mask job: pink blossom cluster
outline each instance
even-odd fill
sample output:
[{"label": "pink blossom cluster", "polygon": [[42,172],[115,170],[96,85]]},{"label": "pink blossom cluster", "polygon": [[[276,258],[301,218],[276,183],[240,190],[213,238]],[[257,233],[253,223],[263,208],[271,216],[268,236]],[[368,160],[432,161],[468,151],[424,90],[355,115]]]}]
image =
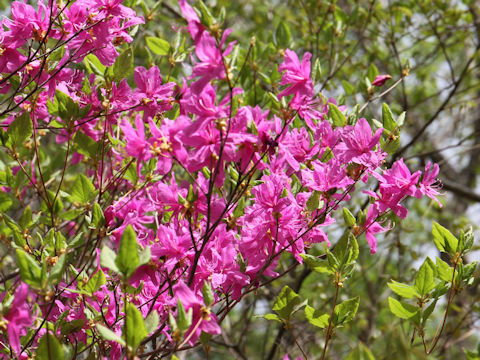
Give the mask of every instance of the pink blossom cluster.
[{"label": "pink blossom cluster", "polygon": [[[354,226],[356,235],[365,234],[372,254],[378,249],[376,235],[389,229],[381,220],[389,211],[403,219],[408,213],[402,203],[408,197],[427,196],[436,200],[438,165],[428,164],[423,175],[419,170],[412,174],[401,158],[388,169],[383,168],[387,155],[379,145],[383,129],[373,129],[364,117],[350,125],[334,126],[329,119],[329,103],[337,103],[316,93],[310,72],[311,54],[305,53],[300,61],[296,53],[287,49],[278,70],[283,73],[277,98],[287,97],[288,106],[279,113],[266,107],[242,105],[240,101],[243,89],[236,88],[226,61],[235,43],[228,41],[229,30],[217,35],[203,26],[198,15],[185,0],[179,2],[195,47],[192,75],[179,84],[165,80],[157,66],[135,68],[133,90],[125,80],[105,85],[97,77],[66,66],[52,78],[40,60],[22,50],[28,40],[42,41],[47,37],[65,43],[66,51],[59,65],[81,61],[87,53],[93,53],[105,66],[111,66],[118,55],[117,45],[132,40],[126,30],[144,21],[118,0],[80,0],[70,4],[60,2],[52,9],[39,0],[37,9],[17,0],[12,5],[12,17],[3,21],[0,66],[1,73],[20,72],[25,79],[36,76],[43,85],[34,107],[28,110],[24,103],[21,111],[29,111],[37,124],[47,124],[55,118],[48,112],[47,101],[53,101],[56,91],[62,91],[87,111],[83,119],[75,119],[74,129],[97,142],[105,141],[106,134],[112,145],[100,167],[86,170],[97,189],[112,194],[113,202],[103,204],[109,246],[116,250],[128,225],[135,230],[139,247],[150,250],[151,258],[130,277],[129,284],[140,291],[130,298],[145,317],[153,311],[159,312],[159,332],[170,342],[174,341],[173,329],[168,324],[169,315],[177,316],[176,308],[178,300],[193,314],[192,325],[184,337],[194,346],[202,332],[220,334],[219,320],[230,310],[230,305],[260,284],[261,276],[275,277],[280,253],[288,252],[301,264],[303,255],[313,244],[335,242],[328,235],[329,227],[338,220],[337,210],[347,205],[356,188],[379,183],[378,191],[364,191],[373,199],[365,219]],[[117,275],[97,262],[88,275],[103,270],[108,280],[91,296],[77,294],[80,279],[59,284],[60,291],[53,303],[42,301],[38,309],[33,302],[41,297],[18,280],[12,306],[0,316],[0,348],[7,339],[14,354],[21,355],[20,337],[25,336],[37,317],[51,322],[83,320],[84,327],[67,336],[71,343],[86,342],[93,329],[91,311],[101,314],[104,325],[121,336],[124,296]],[[202,294],[204,282],[211,284],[215,306],[206,306]],[[117,342],[109,341],[108,359],[122,358],[122,348]],[[66,128],[55,138],[59,144],[71,141],[74,132]],[[86,155],[74,151],[70,163],[79,163]],[[39,177],[32,162],[32,181]],[[295,126],[295,118],[304,121],[305,126]],[[129,165],[134,168],[129,177],[124,176]],[[69,236],[74,236],[76,224],[72,224]],[[52,16],[58,20],[51,26]]]}]

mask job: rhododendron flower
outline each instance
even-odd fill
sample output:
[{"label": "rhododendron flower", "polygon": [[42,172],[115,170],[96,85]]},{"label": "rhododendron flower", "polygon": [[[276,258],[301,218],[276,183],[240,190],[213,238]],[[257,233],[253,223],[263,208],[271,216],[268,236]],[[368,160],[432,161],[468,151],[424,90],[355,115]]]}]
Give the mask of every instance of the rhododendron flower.
[{"label": "rhododendron flower", "polygon": [[373,86],[377,86],[378,87],[384,85],[384,83],[388,80],[392,78],[391,76],[387,74],[388,75],[377,75],[373,82],[372,83]]},{"label": "rhododendron flower", "polygon": [[147,70],[143,67],[137,67],[134,72],[134,79],[137,87],[134,91],[134,98],[142,105],[137,108],[144,111],[144,121],[150,117],[154,117],[157,112],[164,112],[172,108],[171,102],[173,98],[173,90],[176,85],[172,82],[167,83],[162,85],[162,78],[158,67],[154,66]]},{"label": "rhododendron flower", "polygon": [[363,224],[363,229],[365,232],[365,236],[370,248],[370,253],[375,254],[377,250],[377,241],[375,235],[381,233],[385,232],[391,229],[389,226],[383,227],[377,222],[377,218],[380,214],[375,206],[371,206],[368,211],[367,217],[364,226]]},{"label": "rhododendron flower", "polygon": [[439,168],[438,164],[433,164],[433,168],[431,162],[429,162],[425,167],[424,175],[422,179],[419,184],[419,189],[421,193],[436,201],[441,208],[442,205],[436,196],[439,195],[439,190],[441,186],[438,182],[437,176],[439,172]]},{"label": "rhododendron flower", "polygon": [[302,97],[306,96],[309,100],[313,95],[313,83],[310,77],[311,65],[310,60],[312,55],[308,52],[304,53],[301,64],[296,53],[286,48],[285,53],[285,61],[279,66],[278,70],[283,73],[281,85],[290,85],[278,94],[278,98],[279,98],[293,94],[297,94]]},{"label": "rhododendron flower", "polygon": [[173,288],[175,297],[179,299],[187,312],[192,308],[192,325],[184,337],[189,338],[188,343],[193,346],[200,336],[202,331],[213,335],[217,335],[221,333],[221,329],[217,322],[217,317],[209,309],[205,307],[204,303],[201,297],[191,290],[183,281],[179,281]]},{"label": "rhododendron flower", "polygon": [[20,337],[27,333],[27,327],[33,322],[33,315],[27,301],[27,297],[29,289],[26,284],[22,283],[18,287],[15,292],[13,301],[7,313],[3,315],[3,320],[0,315],[0,323],[6,322],[9,343],[14,351],[17,355],[21,350]]},{"label": "rhododendron flower", "polygon": [[378,129],[372,136],[372,130],[366,119],[360,118],[355,126],[346,126],[342,132],[342,137],[343,143],[338,144],[335,150],[338,150],[343,162],[354,162],[358,164],[363,165],[370,169],[374,169],[378,167],[387,154],[379,149],[378,151],[374,151],[374,148],[378,145],[383,129]]}]

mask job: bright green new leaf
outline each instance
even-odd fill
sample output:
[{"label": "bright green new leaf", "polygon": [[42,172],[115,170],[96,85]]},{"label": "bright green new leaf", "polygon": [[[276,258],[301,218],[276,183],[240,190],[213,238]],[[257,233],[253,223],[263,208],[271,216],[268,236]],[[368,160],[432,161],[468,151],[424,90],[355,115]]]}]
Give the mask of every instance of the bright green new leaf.
[{"label": "bright green new leaf", "polygon": [[32,122],[30,118],[30,114],[27,112],[25,112],[21,115],[16,117],[14,121],[8,126],[7,133],[8,139],[7,137],[6,146],[10,147],[13,146],[17,147],[23,144],[28,139],[29,139],[32,134],[33,129]]},{"label": "bright green new leaf", "polygon": [[208,307],[213,304],[214,300],[213,291],[211,285],[208,281],[204,281],[203,287],[202,288],[202,292],[204,303],[207,307]]},{"label": "bright green new leaf", "polygon": [[48,332],[39,340],[35,358],[39,360],[52,360],[65,359],[64,352],[59,342],[55,336],[49,332]]},{"label": "bright green new leaf", "polygon": [[359,305],[360,297],[356,297],[345,301],[339,304],[335,307],[335,311],[333,319],[333,325],[337,326],[347,322],[351,321],[357,312]]},{"label": "bright green new leaf", "polygon": [[95,188],[91,181],[84,175],[80,173],[77,177],[72,187],[70,198],[71,202],[76,202],[80,204],[88,204],[95,197],[96,193]]},{"label": "bright green new leaf", "polygon": [[352,214],[348,208],[344,207],[343,210],[343,217],[346,224],[346,225],[350,227],[355,225],[356,224],[356,220],[354,215]]},{"label": "bright green new leaf", "polygon": [[396,127],[397,129],[397,125],[392,112],[391,111],[389,107],[386,103],[384,103],[382,109],[382,113],[383,127],[388,130],[392,132],[393,132]]},{"label": "bright green new leaf", "polygon": [[103,339],[116,342],[122,346],[126,346],[124,339],[108,328],[104,326],[97,323],[96,326],[97,330]]},{"label": "bright green new leaf", "polygon": [[305,311],[305,315],[310,324],[317,327],[321,328],[325,328],[328,326],[329,322],[329,314],[321,314],[319,311],[308,305],[307,305],[304,310]]},{"label": "bright green new leaf", "polygon": [[300,304],[301,300],[299,295],[294,292],[289,286],[285,286],[277,297],[272,310],[276,312],[282,320],[287,321],[289,320],[291,315],[293,312],[296,305]]},{"label": "bright green new leaf", "polygon": [[121,272],[120,271],[116,264],[116,255],[114,251],[108,247],[104,246],[101,251],[100,258],[100,263],[102,267],[105,267],[110,269],[117,273]]},{"label": "bright green new leaf", "polygon": [[65,270],[66,264],[66,254],[62,254],[58,259],[56,263],[51,270],[48,277],[48,280],[50,284],[55,284],[59,283],[62,279],[63,274]]},{"label": "bright green new leaf", "polygon": [[137,246],[137,237],[133,227],[130,225],[124,229],[120,243],[118,253],[115,259],[115,263],[122,274],[128,279],[139,266],[140,262]]},{"label": "bright green new leaf", "polygon": [[145,327],[147,331],[148,334],[150,334],[155,331],[158,327],[159,323],[159,316],[157,311],[155,310],[153,310],[146,318],[144,324],[145,322]]},{"label": "bright green new leaf", "polygon": [[453,277],[453,268],[449,266],[446,262],[437,257],[436,259],[437,277],[444,281],[449,282],[451,282]]},{"label": "bright green new leaf", "polygon": [[21,279],[27,284],[32,286],[36,288],[42,288],[42,270],[39,264],[28,254],[24,250],[20,249],[16,249],[17,264],[19,268],[20,274]]},{"label": "bright green new leaf", "polygon": [[290,29],[288,26],[287,22],[283,21],[281,21],[277,27],[275,33],[275,40],[277,45],[282,48],[285,48],[289,46],[292,40],[292,34]]},{"label": "bright green new leaf", "polygon": [[113,81],[119,82],[123,79],[128,77],[133,71],[133,51],[131,47],[129,47],[120,54],[115,61],[113,68]]},{"label": "bright green new leaf", "polygon": [[106,279],[105,275],[101,269],[98,271],[92,276],[84,287],[84,290],[88,293],[93,296],[93,295],[100,287],[106,283]]},{"label": "bright green new leaf", "polygon": [[434,239],[434,242],[437,248],[441,251],[449,253],[454,253],[457,249],[458,245],[458,241],[454,235],[448,230],[439,224],[435,222],[433,222],[432,234]]},{"label": "bright green new leaf", "polygon": [[320,199],[321,193],[318,191],[313,191],[311,195],[308,200],[307,199],[306,206],[308,211],[312,212],[316,210],[320,207]]},{"label": "bright green new leaf", "polygon": [[430,265],[425,261],[420,268],[417,273],[415,277],[415,284],[414,286],[416,291],[422,296],[427,294],[435,288],[434,273]]},{"label": "bright green new leaf", "polygon": [[192,321],[193,311],[191,308],[187,313],[180,299],[178,299],[177,304],[177,317],[176,322],[178,327],[180,331],[184,332],[189,329],[192,324]]},{"label": "bright green new leaf", "polygon": [[148,334],[145,325],[144,320],[140,311],[131,303],[126,303],[126,312],[125,316],[126,322],[123,329],[123,337],[126,342],[128,346],[135,350],[140,343]]},{"label": "bright green new leaf", "polygon": [[420,297],[420,295],[415,289],[413,286],[391,280],[387,285],[389,286],[392,291],[401,296],[405,298],[411,298]]},{"label": "bright green new leaf", "polygon": [[170,50],[170,46],[169,42],[163,39],[161,39],[157,37],[151,37],[151,36],[146,38],[147,45],[148,47],[154,54],[164,56],[168,55],[168,54]]},{"label": "bright green new leaf", "polygon": [[330,268],[328,263],[326,260],[322,260],[312,255],[308,254],[301,254],[300,256],[302,257],[305,262],[309,267],[312,270],[319,273],[333,273],[333,272]]},{"label": "bright green new leaf", "polygon": [[403,319],[408,319],[412,318],[419,312],[419,308],[415,306],[401,302],[391,297],[388,298],[389,303],[389,307],[392,313],[396,316]]},{"label": "bright green new leaf", "polygon": [[328,103],[329,108],[328,115],[332,120],[333,124],[338,127],[342,127],[345,126],[346,122],[346,118],[344,114],[339,110],[337,106],[332,103]]}]

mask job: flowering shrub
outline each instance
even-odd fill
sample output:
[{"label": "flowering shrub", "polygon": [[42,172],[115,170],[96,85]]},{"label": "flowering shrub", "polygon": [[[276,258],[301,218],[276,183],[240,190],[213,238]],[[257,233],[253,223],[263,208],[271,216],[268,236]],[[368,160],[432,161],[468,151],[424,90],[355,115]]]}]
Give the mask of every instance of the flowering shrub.
[{"label": "flowering shrub", "polygon": [[[424,171],[411,172],[400,158],[388,166],[387,155],[396,152],[403,116],[396,119],[385,104],[382,123],[361,118],[359,108],[350,110],[316,91],[310,53],[303,54],[301,62],[296,52],[287,48],[278,69],[279,82],[258,101],[247,99],[239,80],[245,70],[238,57],[239,46],[201,2],[198,13],[184,0],[178,2],[186,23],[194,51],[181,39],[173,45],[157,37],[146,38],[151,52],[169,57],[173,69],[176,62],[190,61],[192,72],[176,82],[156,66],[134,66],[131,30],[145,21],[118,0],[71,0],[56,2],[39,0],[37,8],[16,0],[11,5],[11,18],[3,20],[0,60],[3,126],[0,137],[4,149],[1,198],[2,222],[0,230],[10,252],[8,258],[19,270],[3,279],[0,314],[0,350],[4,358],[74,358],[85,354],[114,359],[166,355],[208,342],[211,336],[220,334],[223,319],[245,296],[263,286],[265,280],[280,277],[277,267],[281,254],[290,253],[296,262],[333,275],[338,290],[351,272],[364,236],[371,254],[377,251],[377,235],[391,229],[397,220],[407,217],[406,198],[427,196],[438,202],[438,165],[429,163]],[[358,297],[338,304],[335,297],[332,316],[319,321],[311,307],[304,310],[314,326],[328,327],[324,355],[334,327],[352,319],[358,307]],[[298,295],[285,287],[269,317],[288,324]],[[355,193],[370,201],[354,216],[348,209]],[[340,242],[329,234],[329,228],[343,217],[346,227]],[[335,249],[317,257],[307,252],[319,242]],[[253,40],[244,57],[244,64],[255,45]],[[290,311],[279,305],[284,296]],[[382,78],[372,85],[381,86],[388,78]],[[457,244],[454,252],[469,250]]]}]

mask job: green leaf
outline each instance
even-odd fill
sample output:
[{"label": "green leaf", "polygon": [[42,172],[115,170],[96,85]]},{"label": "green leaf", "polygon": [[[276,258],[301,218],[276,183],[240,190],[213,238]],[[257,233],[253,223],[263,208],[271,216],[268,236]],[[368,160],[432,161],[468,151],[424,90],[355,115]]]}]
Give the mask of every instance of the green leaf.
[{"label": "green leaf", "polygon": [[193,309],[189,309],[188,313],[186,312],[184,307],[180,299],[178,299],[177,304],[177,317],[176,321],[178,327],[181,332],[184,332],[189,329],[192,324]]},{"label": "green leaf", "polygon": [[206,281],[205,280],[202,289],[202,293],[205,306],[209,307],[213,304],[214,300],[214,298],[212,288],[210,283]]},{"label": "green leaf", "polygon": [[346,94],[349,95],[351,95],[355,93],[355,87],[347,81],[343,80],[342,83],[344,89]]},{"label": "green leaf", "polygon": [[119,82],[123,79],[128,77],[133,71],[133,51],[131,47],[123,51],[117,58],[113,66],[113,81]]},{"label": "green leaf", "polygon": [[19,267],[20,275],[21,279],[27,284],[37,288],[42,288],[42,270],[38,263],[28,254],[24,250],[16,248],[17,266]]},{"label": "green leaf", "polygon": [[280,318],[279,319],[278,315],[270,313],[271,314],[266,314],[261,317],[265,318],[267,320],[271,321],[275,321],[282,322]]},{"label": "green leaf", "polygon": [[59,342],[55,336],[48,331],[38,342],[38,347],[36,353],[36,359],[41,360],[51,360],[66,359],[62,348]]},{"label": "green leaf", "polygon": [[118,335],[114,332],[108,328],[104,326],[97,323],[96,326],[97,330],[102,338],[108,341],[112,341],[116,342],[122,346],[125,347],[125,341]]},{"label": "green leaf", "polygon": [[432,234],[434,239],[434,242],[437,248],[441,251],[449,253],[454,253],[457,249],[458,245],[458,241],[454,235],[448,230],[439,224],[435,222],[433,222]]},{"label": "green leaf", "polygon": [[85,57],[84,62],[89,73],[94,73],[97,75],[103,76],[105,72],[106,68],[95,55],[91,54],[90,54]]},{"label": "green leaf", "polygon": [[346,123],[346,119],[345,115],[341,112],[337,106],[332,103],[328,103],[329,108],[328,115],[332,120],[333,124],[338,127],[344,127]]},{"label": "green leaf", "polygon": [[101,269],[95,273],[89,280],[83,289],[92,296],[100,287],[106,283],[106,279],[105,275]]},{"label": "green leaf", "polygon": [[[5,193],[1,192],[0,193],[0,213],[6,212],[13,204],[13,201],[9,195]],[[30,209],[30,213],[31,215],[31,211]],[[21,226],[24,227],[26,226]]]},{"label": "green leaf", "polygon": [[72,333],[80,331],[84,327],[85,321],[82,319],[76,319],[78,320],[73,320],[69,322],[64,323],[61,327],[61,334],[64,336],[68,335]]},{"label": "green leaf", "polygon": [[375,80],[375,79],[378,74],[379,76],[379,71],[377,67],[372,63],[371,63],[367,71],[367,77],[371,83],[372,82]]},{"label": "green leaf", "polygon": [[419,293],[416,291],[414,287],[409,285],[391,280],[387,285],[389,286],[392,291],[401,296],[405,298],[411,298],[420,297]]},{"label": "green leaf", "polygon": [[105,223],[105,219],[104,214],[100,206],[97,202],[95,202],[92,209],[92,223],[97,229],[104,225]]},{"label": "green leaf", "polygon": [[430,265],[426,260],[422,265],[418,271],[415,277],[415,286],[414,284],[415,289],[419,294],[423,296],[428,294],[428,293],[435,288],[434,273]]},{"label": "green leaf", "polygon": [[317,327],[321,328],[325,328],[328,326],[329,322],[329,315],[327,314],[321,314],[319,311],[308,305],[307,305],[304,310],[305,311],[305,315],[310,324]]},{"label": "green leaf", "polygon": [[398,127],[395,121],[394,116],[389,107],[385,102],[382,107],[382,111],[383,127],[386,129],[390,131],[395,131],[393,130]]},{"label": "green leaf", "polygon": [[333,322],[335,326],[351,321],[355,315],[359,307],[360,297],[356,297],[345,301],[335,307],[335,312]]},{"label": "green leaf", "polygon": [[354,215],[352,214],[348,208],[344,207],[343,210],[343,217],[346,224],[346,225],[350,227],[355,225],[356,224],[356,220]]},{"label": "green leaf", "polygon": [[355,349],[354,349],[349,353],[345,359],[346,360],[375,360],[375,358],[372,353],[364,344],[360,342]]},{"label": "green leaf", "polygon": [[321,194],[320,192],[315,190],[312,193],[308,200],[307,199],[306,206],[308,211],[312,212],[320,208],[320,198]]},{"label": "green leaf", "polygon": [[309,267],[312,270],[319,273],[333,273],[327,261],[323,260],[320,259],[312,255],[308,254],[301,254],[301,256],[305,262]]},{"label": "green leaf", "polygon": [[59,283],[62,279],[63,274],[65,270],[66,262],[66,254],[62,254],[58,259],[56,263],[51,270],[49,274],[48,279],[50,284],[55,284]]},{"label": "green leaf", "polygon": [[14,121],[8,126],[7,133],[8,138],[5,144],[9,147],[13,146],[17,147],[21,145],[28,139],[29,139],[32,134],[33,129],[32,122],[30,118],[30,113],[25,112],[21,115],[16,117]]},{"label": "green leaf", "polygon": [[120,271],[116,264],[116,255],[114,251],[105,245],[102,249],[101,251],[100,258],[100,263],[102,267],[105,267],[110,269],[117,273],[120,273]]},{"label": "green leaf", "polygon": [[144,324],[145,322],[145,327],[147,331],[148,334],[150,334],[156,330],[158,328],[159,324],[159,316],[157,311],[155,310],[153,310],[146,318]]},{"label": "green leaf", "polygon": [[453,277],[453,268],[449,266],[446,262],[437,257],[436,260],[437,276],[442,280],[447,282],[451,282]]},{"label": "green leaf", "polygon": [[391,297],[388,298],[389,303],[389,307],[392,313],[396,316],[403,319],[408,319],[412,318],[419,312],[419,308],[415,306],[401,302]]},{"label": "green leaf", "polygon": [[292,34],[290,30],[286,21],[281,21],[277,27],[275,33],[275,40],[277,45],[282,48],[285,48],[289,46],[292,40]]},{"label": "green leaf", "polygon": [[300,304],[301,300],[299,295],[294,292],[290,287],[285,286],[277,297],[272,310],[276,312],[282,320],[289,322],[290,317],[293,312],[296,305]]},{"label": "green leaf", "polygon": [[170,46],[169,42],[163,39],[161,39],[157,37],[153,37],[149,36],[151,37],[146,37],[147,46],[154,54],[164,56],[168,55],[169,52],[171,47]]},{"label": "green leaf", "polygon": [[128,225],[124,230],[120,243],[118,253],[115,259],[115,263],[122,274],[128,279],[138,267],[140,262],[137,247],[137,237],[135,232],[132,226]]},{"label": "green leaf", "polygon": [[76,179],[72,187],[71,192],[70,199],[72,202],[76,202],[80,204],[90,204],[91,200],[95,198],[96,194],[95,188],[91,181],[83,174],[78,174]]},{"label": "green leaf", "polygon": [[99,144],[91,138],[85,134],[79,131],[78,130],[75,134],[73,139],[74,143],[74,149],[79,153],[90,158],[95,159],[98,153]]},{"label": "green leaf", "polygon": [[123,336],[127,344],[131,347],[135,350],[140,343],[148,334],[145,325],[144,320],[140,311],[136,307],[136,306],[130,303],[126,303],[126,313],[125,315],[126,323],[123,330]]}]

